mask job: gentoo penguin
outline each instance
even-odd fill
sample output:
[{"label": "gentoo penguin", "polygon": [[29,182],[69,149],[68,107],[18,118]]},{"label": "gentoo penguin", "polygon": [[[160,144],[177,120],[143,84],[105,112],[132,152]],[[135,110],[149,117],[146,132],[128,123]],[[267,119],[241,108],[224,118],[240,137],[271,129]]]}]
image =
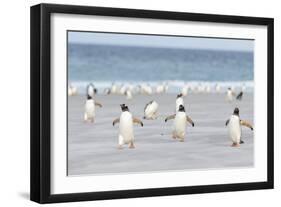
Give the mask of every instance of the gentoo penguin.
[{"label": "gentoo penguin", "polygon": [[125,93],[127,99],[130,100],[133,98],[132,93],[130,89],[127,89]]},{"label": "gentoo penguin", "polygon": [[236,99],[241,101],[243,97],[244,91],[246,90],[246,86],[244,83],[243,86],[241,88],[241,92],[237,95]]},{"label": "gentoo penguin", "polygon": [[226,97],[226,101],[231,102],[233,101],[235,95],[234,91],[230,88],[228,88],[227,91]]},{"label": "gentoo penguin", "polygon": [[159,84],[161,85],[157,85],[156,88],[156,93],[159,94],[164,93],[165,92],[165,88],[164,84]]},{"label": "gentoo penguin", "polygon": [[127,88],[127,86],[126,85],[122,85],[119,92],[121,95],[125,95]]},{"label": "gentoo penguin", "polygon": [[246,87],[245,83],[244,83],[241,89],[243,92],[246,91],[247,87]]},{"label": "gentoo penguin", "polygon": [[104,90],[104,94],[108,95],[111,94],[111,89],[109,88],[105,88]]},{"label": "gentoo penguin", "polygon": [[215,86],[215,90],[218,94],[220,91],[220,86],[221,85],[217,84]]},{"label": "gentoo penguin", "polygon": [[68,94],[69,96],[73,96],[78,94],[78,92],[77,88],[71,85],[68,87]]},{"label": "gentoo penguin", "polygon": [[244,143],[241,139],[241,125],[245,126],[253,130],[253,128],[251,124],[246,121],[240,119],[239,114],[239,109],[237,108],[235,108],[233,113],[230,118],[226,121],[226,126],[228,126],[229,131],[229,135],[233,143],[232,145],[233,147],[237,147],[241,144]]},{"label": "gentoo penguin", "polygon": [[194,123],[189,116],[186,115],[185,109],[183,105],[181,105],[180,104],[179,109],[176,114],[169,116],[165,119],[165,123],[166,122],[171,119],[174,119],[174,124],[173,129],[172,136],[174,139],[179,138],[183,143],[184,139],[186,130],[187,121],[188,122],[194,127]]},{"label": "gentoo penguin", "polygon": [[164,85],[164,92],[167,93],[169,88],[169,84],[166,82]]},{"label": "gentoo penguin", "polygon": [[142,94],[151,95],[152,93],[152,89],[150,85],[148,84],[142,84],[141,87],[141,92]]},{"label": "gentoo penguin", "polygon": [[158,106],[159,106],[157,102],[153,100],[154,101],[149,101],[151,102],[147,103],[144,109],[144,117],[142,118],[147,119],[155,119],[157,118],[157,114]]},{"label": "gentoo penguin", "polygon": [[183,94],[181,93],[177,95],[176,102],[176,113],[179,109],[179,106],[182,105],[184,105],[183,96]]},{"label": "gentoo penguin", "polygon": [[110,90],[110,91],[112,94],[116,94],[118,89],[117,85],[114,83],[113,82]]},{"label": "gentoo penguin", "polygon": [[86,91],[88,96],[91,96],[93,98],[96,93],[97,93],[97,89],[95,87],[91,82],[90,85],[89,83],[87,87],[87,91]]},{"label": "gentoo penguin", "polygon": [[84,120],[85,122],[88,121],[94,122],[95,118],[95,106],[103,107],[102,106],[102,105],[94,100],[90,95],[87,95],[87,99],[85,105]]},{"label": "gentoo penguin", "polygon": [[134,139],[133,124],[136,123],[140,124],[142,127],[143,125],[142,121],[132,116],[132,115],[129,110],[128,106],[127,106],[124,104],[119,105],[121,106],[122,114],[121,112],[120,118],[115,119],[113,122],[113,126],[117,123],[119,123],[119,131],[118,144],[118,148],[121,149],[124,144],[129,144],[129,148],[134,148]]},{"label": "gentoo penguin", "polygon": [[189,86],[188,85],[184,85],[181,91],[181,93],[183,96],[187,96],[189,90]]},{"label": "gentoo penguin", "polygon": [[236,99],[241,101],[243,97],[243,91],[242,91],[237,95]]}]

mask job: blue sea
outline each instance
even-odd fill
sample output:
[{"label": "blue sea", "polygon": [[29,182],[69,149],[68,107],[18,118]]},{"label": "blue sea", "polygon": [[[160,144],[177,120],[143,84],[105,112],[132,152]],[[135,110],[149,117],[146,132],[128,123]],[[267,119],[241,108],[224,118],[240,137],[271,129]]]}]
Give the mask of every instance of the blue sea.
[{"label": "blue sea", "polygon": [[113,82],[134,84],[145,82],[153,83],[168,82],[177,86],[186,83],[190,83],[194,84],[203,83],[214,84],[219,83],[226,86],[231,85],[239,85],[243,84],[253,88],[253,78],[254,56],[253,52],[237,51],[227,51],[188,49],[161,48],[126,46],[106,45],[89,45],[85,44],[69,43],[68,48],[68,79],[70,83],[79,87],[85,87],[87,83],[92,82],[98,87],[109,87]]}]

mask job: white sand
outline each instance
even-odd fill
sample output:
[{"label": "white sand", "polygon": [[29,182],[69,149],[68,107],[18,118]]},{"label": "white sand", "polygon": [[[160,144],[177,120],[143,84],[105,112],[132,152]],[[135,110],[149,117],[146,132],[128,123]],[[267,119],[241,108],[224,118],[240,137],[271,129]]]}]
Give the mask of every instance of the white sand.
[{"label": "white sand", "polygon": [[[247,128],[242,128],[242,139],[246,142],[238,148],[230,147],[231,143],[230,139],[227,134],[227,129],[225,126],[225,122],[232,113],[236,105],[240,108],[240,117],[253,123],[253,98],[252,94],[245,94],[241,102],[237,101],[230,103],[224,102],[225,94],[191,94],[184,98],[187,113],[192,118],[195,123],[195,127],[188,126],[185,142],[180,142],[171,138],[171,129],[173,120],[164,123],[164,117],[173,114],[175,109],[175,95],[171,94],[150,96],[140,95],[136,96],[130,101],[123,96],[113,95],[97,95],[96,100],[103,104],[103,108],[97,108],[96,115],[96,123],[83,123],[83,115],[85,96],[77,96],[69,97],[68,132],[68,175],[98,174],[113,173],[140,172],[170,170],[201,169],[224,168],[249,167],[253,166],[254,159],[253,154],[253,146],[254,132]],[[155,100],[160,104],[159,113],[160,117],[156,120],[143,120],[144,126],[135,125],[135,149],[129,149],[127,145],[121,150],[117,149],[118,137],[118,123],[114,128],[111,123],[115,118],[119,117],[121,112],[120,103],[126,103],[129,107],[134,116],[142,118],[144,105],[151,100]]]}]

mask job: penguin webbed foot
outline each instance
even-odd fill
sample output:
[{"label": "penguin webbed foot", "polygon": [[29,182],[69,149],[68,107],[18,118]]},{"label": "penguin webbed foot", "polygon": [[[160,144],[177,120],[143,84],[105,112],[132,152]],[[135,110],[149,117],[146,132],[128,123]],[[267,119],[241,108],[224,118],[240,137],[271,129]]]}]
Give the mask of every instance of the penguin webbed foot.
[{"label": "penguin webbed foot", "polygon": [[234,143],[230,146],[233,147],[239,147],[240,144],[236,143]]}]

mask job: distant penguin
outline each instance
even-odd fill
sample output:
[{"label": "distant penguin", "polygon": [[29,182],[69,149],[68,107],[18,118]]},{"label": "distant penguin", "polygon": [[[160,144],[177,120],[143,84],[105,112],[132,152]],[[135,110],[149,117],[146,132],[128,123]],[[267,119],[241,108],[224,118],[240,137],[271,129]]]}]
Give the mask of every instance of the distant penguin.
[{"label": "distant penguin", "polygon": [[131,112],[129,110],[128,106],[127,106],[124,104],[119,105],[121,106],[122,114],[121,112],[120,118],[115,119],[113,122],[113,126],[117,123],[119,123],[119,129],[118,144],[118,148],[121,150],[124,144],[129,144],[129,148],[135,148],[134,143],[134,139],[133,124],[136,123],[141,124],[139,125],[143,126],[143,123],[138,119],[132,116]]},{"label": "distant penguin", "polygon": [[179,109],[179,106],[182,105],[184,106],[183,96],[181,92],[180,94],[177,95],[176,102],[176,113]]},{"label": "distant penguin", "polygon": [[245,92],[247,88],[245,82],[241,88],[242,91]]},{"label": "distant penguin", "polygon": [[157,94],[161,94],[165,92],[165,85],[163,84],[159,84],[161,85],[157,85],[156,88],[156,92]]},{"label": "distant penguin", "polygon": [[121,95],[125,95],[125,94],[127,90],[127,86],[126,85],[122,85],[120,89],[120,93]]},{"label": "distant penguin", "polygon": [[187,96],[189,90],[189,86],[188,85],[184,85],[181,91],[181,93],[183,96]]},{"label": "distant penguin", "polygon": [[71,85],[68,87],[68,94],[69,96],[73,96],[78,94],[78,92],[77,88]]},{"label": "distant penguin", "polygon": [[220,90],[221,88],[219,84],[217,84],[216,83],[215,88],[216,93],[220,93]]},{"label": "distant penguin", "polygon": [[131,100],[133,98],[132,93],[130,89],[127,89],[125,93],[127,100]]},{"label": "distant penguin", "polygon": [[155,101],[149,101],[151,102],[147,103],[144,109],[144,117],[142,118],[147,119],[156,119],[157,117],[158,106],[159,106],[157,102]]},{"label": "distant penguin", "polygon": [[197,92],[199,93],[203,93],[204,91],[204,87],[200,82],[197,87]]},{"label": "distant penguin", "polygon": [[167,93],[169,88],[169,84],[166,82],[164,85],[164,92]]},{"label": "distant penguin", "polygon": [[94,100],[90,95],[87,95],[87,99],[85,105],[84,120],[85,122],[88,121],[94,122],[95,120],[95,106],[103,107],[102,106],[102,105]]},{"label": "distant penguin", "polygon": [[226,101],[231,102],[233,101],[235,95],[234,91],[230,88],[228,88],[227,91],[226,97]]},{"label": "distant penguin", "polygon": [[207,85],[205,88],[205,92],[208,93],[212,92],[211,91],[211,89],[210,85]]},{"label": "distant penguin", "polygon": [[112,83],[111,88],[110,90],[111,94],[117,94],[118,87],[117,86],[115,83]]},{"label": "distant penguin", "polygon": [[246,85],[244,83],[243,86],[241,88],[241,92],[237,95],[236,99],[241,101],[243,97],[243,95],[246,89]]},{"label": "distant penguin", "polygon": [[91,82],[90,84],[89,83],[87,87],[87,91],[86,91],[88,96],[92,97],[92,99],[97,92],[97,89],[95,87]]},{"label": "distant penguin", "polygon": [[169,116],[165,119],[165,123],[166,122],[171,119],[174,119],[174,124],[173,129],[172,136],[174,139],[179,138],[183,143],[186,131],[186,126],[188,122],[194,127],[194,123],[189,116],[186,115],[185,109],[183,105],[181,105],[180,104],[179,109],[176,114]]},{"label": "distant penguin", "polygon": [[148,84],[147,83],[144,87],[145,94],[147,95],[151,95],[153,92],[152,87]]},{"label": "distant penguin", "polygon": [[104,94],[108,95],[112,93],[111,92],[110,88],[105,88],[104,90]]},{"label": "distant penguin", "polygon": [[241,101],[243,97],[243,91],[242,91],[237,95],[236,99]]},{"label": "distant penguin", "polygon": [[240,144],[244,143],[241,139],[241,125],[250,128],[252,131],[253,129],[253,128],[251,124],[246,121],[241,120],[239,114],[239,109],[237,108],[235,108],[233,113],[230,118],[226,121],[226,126],[228,126],[228,128],[229,136],[232,142],[232,146],[234,147],[238,147]]}]

